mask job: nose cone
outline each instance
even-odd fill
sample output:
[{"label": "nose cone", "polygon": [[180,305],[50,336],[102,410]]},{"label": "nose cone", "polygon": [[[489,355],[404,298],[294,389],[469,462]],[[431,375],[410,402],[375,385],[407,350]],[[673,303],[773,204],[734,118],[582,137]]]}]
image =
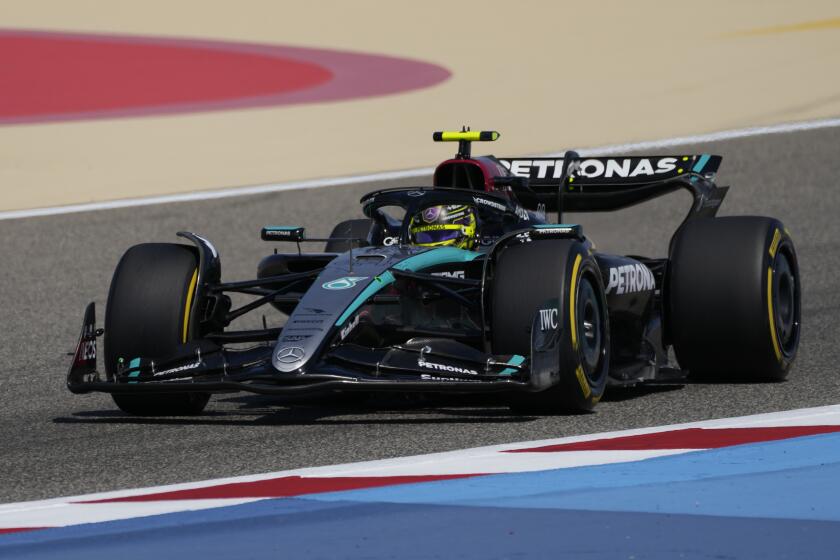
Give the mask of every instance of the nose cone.
[{"label": "nose cone", "polygon": [[[272,359],[272,366],[280,373],[305,373],[310,362],[317,362],[322,347],[329,342],[331,336],[346,318],[342,315],[347,309],[354,310],[365,301],[382,284],[374,279],[417,249],[404,250],[396,247],[372,247],[359,249],[353,252],[353,263],[350,267],[350,254],[340,255],[328,264],[308,290],[286,322],[274,348]],[[375,287],[367,290],[371,283],[376,283]]]}]

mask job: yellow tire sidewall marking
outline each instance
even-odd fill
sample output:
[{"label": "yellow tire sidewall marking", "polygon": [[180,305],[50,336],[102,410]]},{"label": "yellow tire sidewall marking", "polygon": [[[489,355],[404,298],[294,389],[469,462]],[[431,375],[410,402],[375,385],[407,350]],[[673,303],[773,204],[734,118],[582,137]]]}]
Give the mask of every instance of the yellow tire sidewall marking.
[{"label": "yellow tire sidewall marking", "polygon": [[582,366],[578,365],[575,374],[579,382],[584,398],[587,399],[591,396],[591,390],[590,388],[584,372]]},{"label": "yellow tire sidewall marking", "polygon": [[782,355],[781,351],[775,326],[775,321],[772,296],[773,295],[772,288],[773,279],[772,266],[768,267],[767,276],[767,295],[769,323],[771,338],[775,354],[778,361],[782,362]]},{"label": "yellow tire sidewall marking", "polygon": [[198,269],[196,269],[193,274],[189,285],[185,307],[184,313],[182,333],[182,343],[186,343],[187,341],[189,322],[190,314],[197,282]]},{"label": "yellow tire sidewall marking", "polygon": [[[570,333],[573,350],[575,353],[576,360],[579,360],[578,347],[576,312],[577,281],[582,259],[582,255],[577,253],[573,265],[570,285],[569,306],[570,328]],[[578,364],[575,371],[575,375],[579,383],[584,398],[589,399],[592,393],[589,383],[583,370],[582,365]]]},{"label": "yellow tire sidewall marking", "polygon": [[573,349],[577,352],[578,348],[576,314],[576,300],[577,278],[579,269],[582,259],[581,255],[577,253],[573,266],[570,287],[569,305],[570,329],[571,338]]},{"label": "yellow tire sidewall marking", "polygon": [[780,230],[776,227],[774,234],[769,250],[769,255],[770,253],[771,258],[775,258],[775,255],[778,249],[779,244],[781,239],[781,234]]}]

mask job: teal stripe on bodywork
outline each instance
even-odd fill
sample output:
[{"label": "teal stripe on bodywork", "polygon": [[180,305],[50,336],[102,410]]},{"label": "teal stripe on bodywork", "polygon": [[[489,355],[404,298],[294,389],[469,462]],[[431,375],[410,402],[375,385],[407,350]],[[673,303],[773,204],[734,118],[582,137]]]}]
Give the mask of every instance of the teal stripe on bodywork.
[{"label": "teal stripe on bodywork", "polygon": [[[519,366],[525,361],[525,357],[520,355],[515,355],[506,363],[509,365]],[[511,375],[517,372],[518,370],[511,368],[506,368],[499,373],[499,375]]]},{"label": "teal stripe on bodywork", "polygon": [[[135,369],[135,371],[130,372],[128,376],[130,378],[139,377],[140,373],[140,364],[141,358],[133,358],[129,363],[129,369]],[[129,383],[137,383],[133,381]]]},{"label": "teal stripe on bodywork", "polygon": [[[451,247],[433,248],[427,251],[407,258],[393,266],[394,269],[413,272],[441,264],[464,262],[469,262],[481,255],[479,253]],[[336,322],[336,326],[340,326],[366,301],[383,288],[394,282],[395,278],[389,270],[372,279],[374,280],[356,297]]]},{"label": "teal stripe on bodywork", "polygon": [[480,253],[465,250],[452,247],[442,247],[430,250],[408,258],[396,264],[393,268],[398,270],[415,271],[441,264],[464,262],[469,262],[478,257]]},{"label": "teal stripe on bodywork", "polygon": [[366,301],[380,290],[395,281],[393,274],[389,270],[375,277],[353,301],[344,313],[341,315],[335,325],[340,327],[352,314],[359,307]]},{"label": "teal stripe on bodywork", "polygon": [[553,228],[563,227],[566,228],[570,228],[579,226],[579,224],[536,224],[532,226],[534,229]]},{"label": "teal stripe on bodywork", "polygon": [[692,171],[696,173],[700,173],[711,158],[710,154],[702,154],[698,160],[693,167]]}]

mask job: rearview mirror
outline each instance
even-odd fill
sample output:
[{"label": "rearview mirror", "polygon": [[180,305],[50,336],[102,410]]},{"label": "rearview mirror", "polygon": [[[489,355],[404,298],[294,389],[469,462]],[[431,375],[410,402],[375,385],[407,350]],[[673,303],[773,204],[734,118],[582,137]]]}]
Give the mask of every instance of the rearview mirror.
[{"label": "rearview mirror", "polygon": [[300,242],[304,240],[304,236],[305,228],[297,226],[264,226],[261,231],[261,239],[265,241],[277,241]]}]

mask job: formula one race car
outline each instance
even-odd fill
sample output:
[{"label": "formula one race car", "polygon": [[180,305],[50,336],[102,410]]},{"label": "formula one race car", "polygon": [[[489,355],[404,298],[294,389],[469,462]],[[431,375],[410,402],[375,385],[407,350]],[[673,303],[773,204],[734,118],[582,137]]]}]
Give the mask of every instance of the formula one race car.
[{"label": "formula one race car", "polygon": [[[777,381],[787,375],[797,352],[800,330],[800,293],[796,253],[788,230],[777,219],[761,217],[714,217],[728,189],[713,182],[722,157],[707,154],[646,157],[583,157],[568,151],[562,159],[472,157],[471,142],[497,140],[498,132],[435,132],[435,141],[458,141],[458,155],[436,167],[432,186],[378,190],[360,200],[365,218],[338,223],[329,239],[308,239],[302,226],[265,226],[261,239],[291,244],[293,251],[266,256],[258,265],[256,280],[222,282],[219,253],[210,242],[195,233],[179,232],[190,244],[141,244],[128,249],[115,270],[107,303],[104,329],[96,328],[94,304],[89,304],[67,383],[73,393],[108,392],[122,411],[138,414],[194,414],[203,410],[211,393],[238,391],[291,395],[330,392],[501,392],[518,411],[589,411],[601,398],[607,386],[623,386],[683,376]],[[689,190],[694,200],[687,217],[672,237],[667,258],[630,257],[598,253],[579,225],[560,223],[563,211],[607,211],[629,206],[680,189]],[[288,317],[283,327],[230,331],[229,324],[242,315],[267,306]],[[97,371],[97,337],[104,335],[104,375]],[[249,294],[254,300],[233,310],[229,293]],[[327,242],[324,253],[301,252],[302,242]],[[669,363],[668,348],[674,349],[679,367]],[[546,212],[556,212],[557,220],[549,223]]]}]

